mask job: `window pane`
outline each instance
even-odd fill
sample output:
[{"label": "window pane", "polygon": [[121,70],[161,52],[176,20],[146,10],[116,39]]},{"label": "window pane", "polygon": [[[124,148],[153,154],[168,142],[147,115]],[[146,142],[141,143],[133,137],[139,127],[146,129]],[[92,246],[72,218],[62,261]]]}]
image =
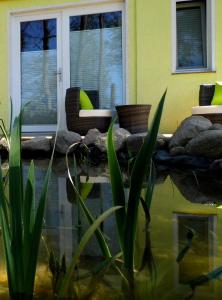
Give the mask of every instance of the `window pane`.
[{"label": "window pane", "polygon": [[57,77],[56,73],[57,69],[56,30],[56,19],[51,19],[49,20],[45,20],[22,22],[21,25],[21,91],[22,105],[29,103],[25,108],[23,119],[23,125],[30,125],[57,124]]},{"label": "window pane", "polygon": [[122,19],[121,12],[111,12],[113,13],[108,13],[89,15],[70,17],[70,68],[71,74],[70,83],[72,87],[80,87],[86,90],[99,90],[99,108],[110,108],[123,102],[122,55]]},{"label": "window pane", "polygon": [[207,66],[206,53],[206,28],[205,7],[203,6],[204,2],[196,6],[189,7],[180,8],[182,7],[177,7],[177,68],[199,68]]}]

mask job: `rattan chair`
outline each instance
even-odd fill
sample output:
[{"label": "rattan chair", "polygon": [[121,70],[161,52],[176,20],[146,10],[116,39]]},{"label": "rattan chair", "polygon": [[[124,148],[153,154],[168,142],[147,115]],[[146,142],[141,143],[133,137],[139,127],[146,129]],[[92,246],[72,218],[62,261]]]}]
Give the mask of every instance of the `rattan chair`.
[{"label": "rattan chair", "polygon": [[[92,116],[80,116],[81,111],[80,108],[80,87],[73,87],[66,90],[65,108],[66,112],[66,118],[67,128],[69,131],[73,131],[85,136],[89,129],[97,128],[101,132],[107,132],[112,119],[111,115],[109,116],[99,116],[101,115],[95,116],[95,110],[92,111]],[[99,109],[99,92],[94,90],[85,90],[90,99],[95,109]],[[96,110],[98,112],[101,110]],[[90,115],[90,110],[89,113]]]},{"label": "rattan chair", "polygon": [[211,105],[212,97],[213,99],[215,89],[215,85],[211,84],[202,84],[204,85],[200,85],[199,94],[199,107],[193,107],[192,110],[192,115],[200,115],[207,118],[208,119],[213,123],[218,123],[222,124],[222,106],[220,105]]}]

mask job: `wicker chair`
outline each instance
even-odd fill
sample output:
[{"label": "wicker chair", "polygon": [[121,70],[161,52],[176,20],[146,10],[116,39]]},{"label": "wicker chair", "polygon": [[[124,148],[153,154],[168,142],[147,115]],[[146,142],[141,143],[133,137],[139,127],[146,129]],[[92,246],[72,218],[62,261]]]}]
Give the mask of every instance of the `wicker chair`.
[{"label": "wicker chair", "polygon": [[212,97],[213,99],[215,89],[215,85],[211,84],[202,84],[204,85],[200,85],[199,94],[199,107],[193,107],[192,110],[192,115],[199,115],[203,116],[207,118],[213,123],[218,123],[222,124],[222,106],[220,105],[211,105]]},{"label": "wicker chair", "polygon": [[[76,132],[82,135],[85,135],[89,129],[96,128],[101,132],[106,132],[108,129],[112,118],[111,114],[111,110],[109,115],[103,116],[99,113],[104,110],[99,110],[99,95],[98,91],[85,91],[89,97],[95,109],[91,111],[85,111],[93,116],[81,116],[81,112],[84,112],[84,110],[80,110],[80,87],[73,87],[66,90],[65,108],[66,112],[66,121],[68,130]],[[98,115],[95,114],[98,113]]]},{"label": "wicker chair", "polygon": [[130,133],[134,134],[135,133],[140,133],[147,132],[148,128],[148,122],[149,114],[151,109],[151,105],[147,104],[136,104],[134,105],[124,105],[116,106],[119,122],[120,127],[127,129]]}]

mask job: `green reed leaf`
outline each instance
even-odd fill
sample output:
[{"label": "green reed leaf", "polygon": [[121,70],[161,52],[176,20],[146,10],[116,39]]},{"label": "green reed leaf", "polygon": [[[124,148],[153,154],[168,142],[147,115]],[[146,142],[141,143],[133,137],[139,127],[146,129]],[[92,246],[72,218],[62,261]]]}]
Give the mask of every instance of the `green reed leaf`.
[{"label": "green reed leaf", "polygon": [[27,288],[31,290],[34,285],[35,275],[37,263],[38,254],[41,236],[43,223],[45,208],[48,190],[49,181],[51,174],[52,160],[51,158],[47,172],[45,176],[43,185],[40,197],[39,204],[37,208],[37,212],[36,213],[34,226],[31,235],[31,242],[29,246],[30,250],[30,253],[28,259],[28,266],[26,274],[26,282]]},{"label": "green reed leaf", "polygon": [[144,142],[137,156],[132,170],[130,184],[129,200],[128,202],[127,213],[124,231],[124,261],[125,267],[131,275],[133,274],[134,264],[134,246],[136,227],[137,221],[138,209],[143,182],[150,166],[155,146],[160,123],[164,104],[166,94],[166,90],[160,101],[153,120],[149,134],[145,137]]},{"label": "green reed leaf", "polygon": [[120,243],[120,245],[123,252],[124,250],[124,230],[126,215],[124,186],[123,181],[123,179],[119,164],[116,154],[113,142],[113,135],[112,135],[114,120],[110,126],[108,131],[107,140],[107,153],[109,170],[110,174],[110,178],[112,190],[113,205],[117,206],[121,206],[122,208],[115,213],[116,221],[118,232],[118,236]]},{"label": "green reed leaf", "polygon": [[12,256],[14,260],[14,269],[15,277],[17,278],[16,283],[16,289],[19,294],[22,291],[24,283],[23,255],[17,249],[22,249],[23,245],[23,229],[22,216],[23,194],[23,181],[21,159],[21,147],[20,142],[21,138],[20,129],[20,116],[16,117],[11,130],[10,142],[9,163],[9,201],[11,216],[11,235],[12,233],[11,248]]}]

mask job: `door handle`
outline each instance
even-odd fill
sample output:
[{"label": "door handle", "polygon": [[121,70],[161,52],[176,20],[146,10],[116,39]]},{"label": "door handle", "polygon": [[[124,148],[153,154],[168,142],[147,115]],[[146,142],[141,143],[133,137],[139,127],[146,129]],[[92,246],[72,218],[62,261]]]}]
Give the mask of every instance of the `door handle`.
[{"label": "door handle", "polygon": [[56,73],[56,75],[57,75],[60,82],[62,81],[62,68],[59,68]]}]

